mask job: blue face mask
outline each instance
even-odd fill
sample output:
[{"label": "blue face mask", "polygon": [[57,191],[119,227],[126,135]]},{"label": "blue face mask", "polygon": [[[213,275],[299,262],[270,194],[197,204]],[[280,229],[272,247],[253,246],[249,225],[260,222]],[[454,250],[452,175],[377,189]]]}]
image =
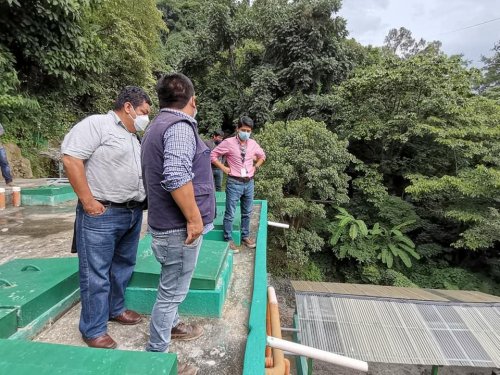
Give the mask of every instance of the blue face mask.
[{"label": "blue face mask", "polygon": [[239,138],[243,141],[245,141],[249,139],[251,133],[246,132],[242,131],[239,131],[238,134]]}]

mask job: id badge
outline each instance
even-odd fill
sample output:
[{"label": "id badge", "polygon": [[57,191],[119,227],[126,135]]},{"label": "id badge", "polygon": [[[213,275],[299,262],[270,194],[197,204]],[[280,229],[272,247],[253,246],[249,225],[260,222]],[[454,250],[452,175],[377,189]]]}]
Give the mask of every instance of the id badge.
[{"label": "id badge", "polygon": [[241,168],[241,177],[247,177],[247,172],[246,168]]}]

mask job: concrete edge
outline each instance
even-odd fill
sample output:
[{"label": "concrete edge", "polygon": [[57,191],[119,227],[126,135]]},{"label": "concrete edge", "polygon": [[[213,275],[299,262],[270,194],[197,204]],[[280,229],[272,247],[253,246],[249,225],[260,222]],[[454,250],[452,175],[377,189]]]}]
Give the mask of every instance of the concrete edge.
[{"label": "concrete edge", "polygon": [[255,261],[253,291],[249,321],[249,330],[245,352],[243,368],[243,375],[262,375],[265,371],[266,322],[267,296],[267,222],[268,210],[267,201],[263,200],[256,200],[253,204],[260,204],[261,208],[260,215],[255,256]]},{"label": "concrete edge", "polygon": [[72,307],[75,304],[79,301],[80,291],[78,287],[74,292],[42,314],[36,319],[31,322],[26,326],[18,329],[16,333],[15,333],[7,339],[13,339],[30,340],[42,331],[46,325],[51,323],[56,320]]}]

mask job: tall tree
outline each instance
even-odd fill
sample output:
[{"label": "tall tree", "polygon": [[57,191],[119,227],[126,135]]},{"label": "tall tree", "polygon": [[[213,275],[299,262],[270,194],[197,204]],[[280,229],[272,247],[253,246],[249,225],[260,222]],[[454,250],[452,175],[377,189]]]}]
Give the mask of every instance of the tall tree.
[{"label": "tall tree", "polygon": [[0,43],[7,47],[14,57],[16,62],[16,67],[23,76],[25,84],[32,90],[45,89],[47,84],[57,84],[61,78],[66,81],[75,81],[78,73],[95,73],[102,70],[102,62],[98,57],[102,46],[94,30],[90,28],[85,28],[84,21],[85,16],[92,8],[98,6],[99,0],[68,1],[64,0],[36,0],[32,1],[24,0],[0,1]]},{"label": "tall tree", "polygon": [[431,51],[436,52],[440,50],[442,44],[440,41],[426,42],[422,37],[420,40],[416,40],[413,36],[411,31],[401,26],[399,29],[394,28],[390,30],[384,41],[384,48],[398,56],[406,58],[421,52]]},{"label": "tall tree", "polygon": [[302,265],[308,262],[309,253],[321,251],[325,243],[320,233],[328,224],[325,205],[339,205],[347,203],[347,185],[349,178],[344,171],[353,157],[346,150],[347,143],[338,139],[336,135],[327,129],[325,124],[308,119],[287,122],[268,123],[258,137],[259,144],[265,149],[268,160],[264,168],[260,169],[256,187],[257,196],[269,201],[271,218],[292,224],[290,230],[272,236],[272,243],[277,252],[285,252],[287,259],[295,265]]},{"label": "tall tree", "polygon": [[500,101],[500,40],[494,46],[492,50],[494,54],[490,57],[483,56],[482,61],[484,65],[483,70],[484,74],[484,78],[480,87],[479,90],[481,94],[490,98]]}]

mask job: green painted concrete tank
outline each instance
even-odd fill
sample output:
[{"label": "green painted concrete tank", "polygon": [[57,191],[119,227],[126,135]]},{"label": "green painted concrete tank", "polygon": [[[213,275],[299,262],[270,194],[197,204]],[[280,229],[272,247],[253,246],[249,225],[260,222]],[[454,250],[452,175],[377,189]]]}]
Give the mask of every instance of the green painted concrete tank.
[{"label": "green painted concrete tank", "polygon": [[17,326],[22,327],[27,325],[49,309],[77,291],[79,287],[78,278],[78,258],[48,258],[46,259],[16,259],[0,266],[0,308],[18,308]]},{"label": "green painted concrete tank", "polygon": [[76,200],[77,196],[70,185],[58,185],[56,186],[42,186],[34,188],[22,188],[21,193],[21,204],[24,206],[32,206],[37,205],[54,206],[61,203],[72,200]]},{"label": "green painted concrete tank", "polygon": [[156,353],[98,349],[24,341],[20,340],[0,340],[0,373],[16,375],[53,375],[57,374],[66,375],[76,374],[81,375],[131,375],[144,374],[177,375],[177,359],[175,354],[169,353]]}]

